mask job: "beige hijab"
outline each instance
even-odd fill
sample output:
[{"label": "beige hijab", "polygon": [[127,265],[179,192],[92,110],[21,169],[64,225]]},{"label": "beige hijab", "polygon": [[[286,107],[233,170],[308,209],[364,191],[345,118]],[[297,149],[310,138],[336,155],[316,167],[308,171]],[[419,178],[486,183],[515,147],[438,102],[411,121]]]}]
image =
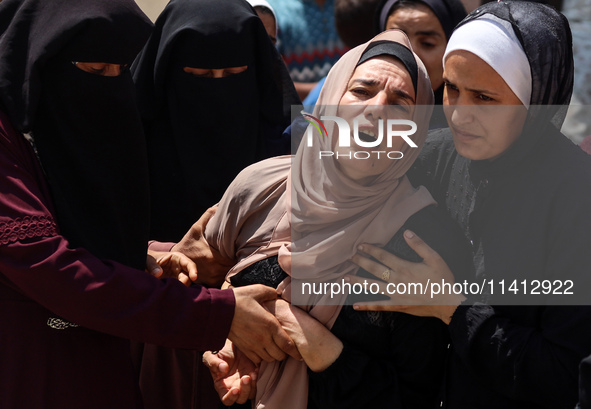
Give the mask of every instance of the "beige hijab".
[{"label": "beige hijab", "polygon": [[[281,267],[290,275],[279,287],[283,298],[290,300],[302,280],[323,282],[339,280],[347,274],[355,274],[358,268],[348,260],[356,253],[357,246],[362,243],[386,244],[412,214],[435,202],[425,188],[414,189],[404,175],[418,155],[426,137],[434,97],[426,70],[418,57],[414,55],[418,67],[415,103],[422,108],[414,110],[413,120],[418,128],[412,139],[420,148],[411,148],[406,144],[401,150],[404,155],[370,183],[362,185],[344,175],[332,159],[319,160],[319,152],[333,149],[330,145],[335,123],[327,123],[328,138],[314,135],[314,145],[309,147],[302,143],[295,156],[274,158],[257,163],[244,170],[229,187],[221,201],[216,215],[207,226],[206,239],[226,257],[236,257],[237,263],[228,274],[228,278],[250,265],[270,256],[278,255]],[[289,358],[283,362],[261,363],[257,385],[256,408],[306,409],[307,405],[307,369],[305,363]],[[344,94],[358,62],[371,42],[385,40],[399,43],[411,50],[411,45],[405,34],[396,29],[379,34],[369,42],[353,49],[344,55],[330,71],[313,114],[317,119],[321,116],[338,114],[338,104]],[[328,296],[297,297],[297,303],[330,329],[336,319],[346,296],[330,300]]]}]

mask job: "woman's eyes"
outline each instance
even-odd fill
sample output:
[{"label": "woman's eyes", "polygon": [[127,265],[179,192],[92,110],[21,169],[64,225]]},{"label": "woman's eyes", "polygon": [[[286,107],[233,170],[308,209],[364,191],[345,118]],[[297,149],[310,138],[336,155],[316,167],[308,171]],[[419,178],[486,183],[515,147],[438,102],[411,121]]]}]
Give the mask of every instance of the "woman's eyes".
[{"label": "woman's eyes", "polygon": [[494,99],[483,94],[480,94],[476,97],[479,99],[483,101],[488,102],[494,101]]},{"label": "woman's eyes", "polygon": [[204,78],[222,78],[231,76],[239,74],[247,70],[248,65],[243,66],[230,67],[215,69],[206,68],[184,67],[183,71],[194,76]]},{"label": "woman's eyes", "polygon": [[360,88],[355,88],[350,90],[351,93],[357,96],[367,96],[371,95],[369,93],[366,89]]},{"label": "woman's eyes", "polygon": [[448,82],[444,82],[444,84],[445,88],[449,91],[453,91],[457,92],[458,90],[456,86]]},{"label": "woman's eyes", "polygon": [[100,75],[104,74],[106,71],[106,69],[104,68],[100,68],[90,67],[89,70],[92,73]]},{"label": "woman's eyes", "polygon": [[[475,99],[476,99],[482,102],[493,102],[496,100],[495,99],[484,94],[480,93],[474,95]],[[448,94],[451,93],[459,93],[459,92],[458,88],[454,85],[450,83],[444,81],[444,85]]]},{"label": "woman's eyes", "polygon": [[102,76],[118,76],[125,72],[129,68],[129,64],[121,64],[103,63],[81,62],[72,62],[72,64],[83,71],[87,72],[91,74]]},{"label": "woman's eyes", "polygon": [[394,109],[401,111],[406,114],[410,113],[410,106],[402,104],[390,104],[390,106],[394,107]]}]

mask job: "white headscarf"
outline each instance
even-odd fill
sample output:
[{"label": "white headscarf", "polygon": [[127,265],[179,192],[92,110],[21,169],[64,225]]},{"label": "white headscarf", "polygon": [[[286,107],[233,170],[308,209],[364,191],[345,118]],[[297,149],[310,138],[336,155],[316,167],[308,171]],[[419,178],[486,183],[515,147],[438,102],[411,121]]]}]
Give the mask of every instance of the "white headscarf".
[{"label": "white headscarf", "polygon": [[443,60],[443,66],[448,55],[453,51],[462,50],[470,52],[482,59],[497,72],[520,100],[526,108],[529,108],[531,98],[532,84],[531,70],[529,62],[521,44],[517,38],[510,23],[487,13],[484,17],[469,22],[457,28],[453,33],[447,45]]},{"label": "white headscarf", "polygon": [[253,8],[258,7],[263,7],[269,10],[272,14],[275,20],[276,33],[275,33],[277,36],[278,28],[278,22],[276,14],[274,10],[270,4],[265,0],[246,0]]}]

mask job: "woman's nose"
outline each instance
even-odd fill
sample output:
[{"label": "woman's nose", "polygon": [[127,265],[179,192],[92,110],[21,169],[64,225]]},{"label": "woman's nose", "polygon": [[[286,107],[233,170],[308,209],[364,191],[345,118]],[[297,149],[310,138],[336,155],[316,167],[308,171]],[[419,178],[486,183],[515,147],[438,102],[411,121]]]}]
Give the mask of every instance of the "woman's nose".
[{"label": "woman's nose", "polygon": [[367,105],[365,109],[365,116],[373,118],[374,120],[385,119],[386,113],[386,108],[388,104],[388,99],[386,93],[379,92],[372,98],[367,101]]},{"label": "woman's nose", "polygon": [[451,123],[457,126],[462,125],[468,124],[474,121],[474,111],[475,107],[469,104],[463,103],[464,104],[459,104],[445,107],[445,111],[449,119],[451,119]]}]

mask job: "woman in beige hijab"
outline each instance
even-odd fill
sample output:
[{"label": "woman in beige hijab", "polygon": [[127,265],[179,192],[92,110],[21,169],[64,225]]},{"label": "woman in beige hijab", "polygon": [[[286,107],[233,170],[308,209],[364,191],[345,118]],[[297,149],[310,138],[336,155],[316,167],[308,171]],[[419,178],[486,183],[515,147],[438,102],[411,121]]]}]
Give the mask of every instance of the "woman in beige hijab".
[{"label": "woman in beige hijab", "polygon": [[[418,231],[459,272],[471,269],[469,248],[460,230],[435,207],[436,203],[424,187],[413,187],[405,176],[425,141],[434,96],[424,65],[412,51],[407,37],[400,31],[387,31],[347,53],[331,70],[310,121],[310,125],[295,156],[267,159],[244,170],[229,187],[205,233],[208,243],[224,256],[237,261],[226,277],[233,286],[261,283],[277,287],[283,299],[268,306],[275,313],[298,347],[305,361],[263,362],[257,372],[230,344],[216,354],[205,354],[224,404],[242,403],[251,397],[255,408],[265,408],[430,407],[435,403],[447,342],[444,326],[435,320],[418,318],[399,313],[355,312],[350,305],[358,299],[345,290],[347,274],[363,275],[363,271],[349,261],[361,243],[368,241],[410,260],[421,260],[404,241],[401,234],[407,229]],[[336,126],[339,117],[350,123],[350,133]],[[339,284],[345,291],[308,291],[311,287],[335,290]],[[413,121],[417,131],[400,137]],[[390,125],[388,119],[403,120],[405,125]],[[385,280],[390,271],[384,270]]]}]

